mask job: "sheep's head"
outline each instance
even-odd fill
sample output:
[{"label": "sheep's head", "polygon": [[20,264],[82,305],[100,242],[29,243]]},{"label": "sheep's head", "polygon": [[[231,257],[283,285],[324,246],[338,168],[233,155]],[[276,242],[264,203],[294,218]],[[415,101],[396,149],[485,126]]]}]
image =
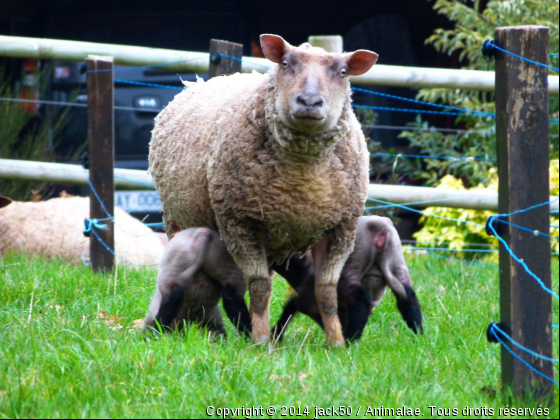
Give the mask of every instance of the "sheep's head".
[{"label": "sheep's head", "polygon": [[278,64],[275,85],[277,95],[275,107],[281,121],[290,129],[310,134],[321,133],[333,128],[341,116],[350,94],[348,76],[360,75],[366,72],[375,64],[378,55],[370,51],[363,50],[342,54],[328,53],[322,49],[313,47],[309,44],[304,44],[299,47],[292,46],[279,36],[266,34],[261,36],[261,43],[264,54],[271,61]]}]

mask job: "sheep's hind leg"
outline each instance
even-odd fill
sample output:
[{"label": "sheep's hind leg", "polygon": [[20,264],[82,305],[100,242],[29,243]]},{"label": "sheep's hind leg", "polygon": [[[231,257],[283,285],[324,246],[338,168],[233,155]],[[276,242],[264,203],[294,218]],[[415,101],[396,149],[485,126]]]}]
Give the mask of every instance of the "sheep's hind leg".
[{"label": "sheep's hind leg", "polygon": [[316,295],[327,340],[332,347],[339,347],[343,345],[344,341],[341,324],[338,315],[337,283],[346,258],[337,261],[332,258],[328,259],[327,250],[329,243],[327,235],[324,235],[322,239],[313,247],[313,256],[316,282],[315,287]]},{"label": "sheep's hind leg", "polygon": [[[259,276],[248,276],[247,280],[250,297],[250,301],[249,310],[251,315],[252,327],[252,333],[253,339],[257,342],[266,342],[270,335],[270,324],[269,305],[272,286],[270,277],[267,275],[263,275]],[[267,273],[269,269],[265,266]]]}]

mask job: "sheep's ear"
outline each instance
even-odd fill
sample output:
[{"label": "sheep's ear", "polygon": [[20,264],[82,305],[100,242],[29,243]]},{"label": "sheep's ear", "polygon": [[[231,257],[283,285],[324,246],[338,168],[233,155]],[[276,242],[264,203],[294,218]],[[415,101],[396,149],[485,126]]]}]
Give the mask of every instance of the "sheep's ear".
[{"label": "sheep's ear", "polygon": [[347,65],[347,74],[354,76],[362,75],[371,69],[371,68],[376,62],[378,58],[378,54],[371,51],[365,50],[358,50],[352,53],[343,55]]},{"label": "sheep's ear", "polygon": [[290,46],[282,37],[275,35],[267,34],[263,34],[260,36],[261,46],[264,54],[266,58],[275,63],[280,63],[287,52]]},{"label": "sheep's ear", "polygon": [[12,203],[12,200],[6,197],[0,196],[0,208],[1,208],[5,207]]}]

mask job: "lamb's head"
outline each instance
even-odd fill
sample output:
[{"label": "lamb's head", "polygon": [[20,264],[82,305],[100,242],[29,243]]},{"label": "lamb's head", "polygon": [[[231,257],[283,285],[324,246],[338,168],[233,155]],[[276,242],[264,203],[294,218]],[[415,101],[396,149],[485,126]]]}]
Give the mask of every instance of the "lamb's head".
[{"label": "lamb's head", "polygon": [[329,53],[320,48],[313,47],[309,44],[303,44],[299,47],[292,46],[279,36],[266,34],[261,36],[261,43],[264,54],[270,60],[278,65],[274,82],[275,86],[276,96],[274,105],[276,113],[283,124],[294,131],[311,134],[323,133],[335,127],[345,107],[350,105],[350,93],[348,76],[355,75],[360,75],[366,72],[373,66],[377,59],[377,54],[366,50],[359,50],[352,53],[339,54]]}]

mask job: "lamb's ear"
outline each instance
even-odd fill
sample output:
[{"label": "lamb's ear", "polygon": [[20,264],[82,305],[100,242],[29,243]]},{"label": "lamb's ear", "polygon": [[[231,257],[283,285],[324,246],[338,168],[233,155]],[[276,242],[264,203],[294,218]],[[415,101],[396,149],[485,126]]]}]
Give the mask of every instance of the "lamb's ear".
[{"label": "lamb's ear", "polygon": [[290,46],[282,37],[275,35],[267,34],[263,34],[260,36],[261,46],[264,54],[266,58],[275,63],[280,63],[287,52]]},{"label": "lamb's ear", "polygon": [[347,74],[354,76],[362,75],[371,69],[371,68],[376,62],[378,58],[378,54],[371,51],[365,50],[358,50],[352,53],[345,54],[344,57],[347,67]]},{"label": "lamb's ear", "polygon": [[12,203],[12,200],[6,197],[0,196],[0,208],[1,208],[5,207]]}]

